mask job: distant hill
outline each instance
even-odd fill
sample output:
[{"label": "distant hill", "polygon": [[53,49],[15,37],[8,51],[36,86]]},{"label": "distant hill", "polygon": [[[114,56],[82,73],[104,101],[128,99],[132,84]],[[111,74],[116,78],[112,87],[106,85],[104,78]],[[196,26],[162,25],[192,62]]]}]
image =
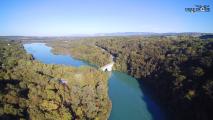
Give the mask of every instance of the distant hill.
[{"label": "distant hill", "polygon": [[204,39],[213,38],[213,35],[204,35],[199,37],[201,38],[199,39]]},{"label": "distant hill", "polygon": [[213,35],[213,33],[204,33],[194,32],[190,32],[174,33],[170,32],[172,33],[162,33],[146,32],[118,32],[116,33],[100,33],[93,35],[96,36],[174,36],[185,35],[183,36],[187,35],[192,36],[197,36],[195,37],[209,34]]},{"label": "distant hill", "polygon": [[118,32],[114,33],[100,33],[93,35],[96,36],[128,36],[141,35],[146,35],[144,36],[151,35],[158,35],[158,33],[150,32]]},{"label": "distant hill", "polygon": [[33,40],[74,40],[83,38],[88,37],[94,37],[111,36],[190,36],[199,37],[201,36],[205,37],[209,37],[213,36],[213,33],[207,33],[191,32],[174,33],[162,33],[146,32],[117,32],[113,33],[105,33],[89,34],[75,34],[68,36],[0,36],[1,39],[14,40],[20,40],[24,41]]}]

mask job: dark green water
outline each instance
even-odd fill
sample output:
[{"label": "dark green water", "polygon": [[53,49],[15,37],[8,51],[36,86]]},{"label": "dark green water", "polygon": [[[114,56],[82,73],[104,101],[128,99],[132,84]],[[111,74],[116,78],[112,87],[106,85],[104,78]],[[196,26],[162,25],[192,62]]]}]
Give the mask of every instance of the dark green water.
[{"label": "dark green water", "polygon": [[[113,71],[110,73],[109,84],[109,95],[112,102],[112,109],[109,120],[160,120],[164,120],[164,116],[163,113],[157,104],[146,95],[143,93],[137,80],[127,74],[115,71]],[[60,64],[69,65],[77,67],[84,65],[88,65],[89,64],[85,62],[77,59],[72,58],[71,56],[63,55],[55,55],[51,52],[51,48],[47,46],[43,43],[34,43],[30,44],[24,44],[24,47],[26,51],[34,56],[34,58],[44,63],[49,64]]]}]

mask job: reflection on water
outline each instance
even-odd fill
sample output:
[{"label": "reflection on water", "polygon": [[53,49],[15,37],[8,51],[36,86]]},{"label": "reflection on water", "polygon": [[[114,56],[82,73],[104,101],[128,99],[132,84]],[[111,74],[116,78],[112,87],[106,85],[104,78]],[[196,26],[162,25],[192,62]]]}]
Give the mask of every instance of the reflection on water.
[{"label": "reflection on water", "polygon": [[44,63],[49,64],[60,64],[69,65],[77,67],[84,65],[87,65],[87,63],[80,60],[75,59],[70,56],[66,55],[54,55],[51,51],[51,47],[46,46],[45,43],[32,43],[30,44],[24,44],[24,47],[27,52],[33,55],[34,58]]}]

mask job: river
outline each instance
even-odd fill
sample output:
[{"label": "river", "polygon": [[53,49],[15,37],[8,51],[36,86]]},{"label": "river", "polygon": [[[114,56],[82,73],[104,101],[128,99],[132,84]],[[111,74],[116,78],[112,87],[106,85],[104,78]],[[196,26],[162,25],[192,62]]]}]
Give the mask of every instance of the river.
[{"label": "river", "polygon": [[[164,120],[165,118],[163,112],[157,104],[146,95],[143,92],[140,88],[140,86],[137,80],[130,76],[124,73],[116,71],[112,71],[110,74],[109,81],[109,95],[112,102],[112,110],[110,115],[109,120]],[[85,65],[89,65],[89,64],[83,61],[76,59],[71,56],[65,55],[56,55],[51,52],[52,48],[45,45],[45,43],[31,43],[29,44],[24,44],[24,47],[27,52],[27,53],[32,54],[35,59],[47,64],[61,64],[73,66],[77,67]]]}]

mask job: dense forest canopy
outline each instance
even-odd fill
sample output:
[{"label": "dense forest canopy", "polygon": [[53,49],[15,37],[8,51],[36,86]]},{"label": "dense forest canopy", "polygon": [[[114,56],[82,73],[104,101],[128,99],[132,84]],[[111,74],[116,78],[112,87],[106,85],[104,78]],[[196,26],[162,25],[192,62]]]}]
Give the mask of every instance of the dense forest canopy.
[{"label": "dense forest canopy", "polygon": [[[193,119],[197,120],[204,119],[212,119],[213,103],[213,78],[212,74],[213,58],[213,40],[210,38],[205,38],[187,35],[183,35],[179,36],[176,35],[172,36],[156,36],[146,37],[138,36],[106,37],[88,38],[78,41],[66,41],[65,43],[59,42],[51,42],[50,46],[53,46],[53,51],[57,51],[60,53],[66,53],[98,65],[107,57],[106,54],[99,54],[102,48],[114,56],[114,63],[115,61],[114,69],[120,71],[125,72],[134,77],[142,84],[146,84],[153,94],[153,95],[170,113],[173,119]],[[93,59],[97,57],[92,56],[92,58],[84,57],[94,53],[86,52],[82,52],[83,51],[89,51],[94,48],[96,48],[96,54],[102,59]],[[75,54],[81,51],[81,57]],[[89,45],[92,47],[85,48]]]},{"label": "dense forest canopy", "polygon": [[[162,105],[167,109],[172,119],[191,119],[198,120],[202,119],[209,120],[213,119],[212,113],[213,109],[213,38],[190,36],[185,36],[158,36],[144,37],[140,36],[104,37],[80,38],[76,40],[62,40],[46,41],[49,46],[53,47],[53,52],[59,54],[68,54],[80,59],[87,61],[100,67],[112,61],[110,55],[114,56],[114,60],[115,64],[113,69],[124,72],[138,79],[139,82],[151,90],[152,96]],[[1,92],[1,106],[0,111],[2,119],[14,119],[18,118],[29,119],[51,119],[55,118],[74,119],[106,119],[109,114],[111,106],[107,91],[107,75],[104,73],[94,68],[88,67],[75,68],[58,65],[46,65],[34,60],[31,55],[26,54],[20,43],[16,42],[1,41],[1,58],[0,62],[1,66],[0,78]],[[68,84],[64,85],[60,83],[60,80],[69,80]]]},{"label": "dense forest canopy", "polygon": [[[84,119],[99,119],[103,120],[108,118],[110,111],[111,107],[111,103],[108,96],[108,81],[107,83],[108,75],[94,68],[90,67],[83,67],[77,68],[73,67],[69,67],[61,65],[51,65],[43,64],[33,59],[31,55],[25,53],[24,49],[21,43],[0,40],[0,119],[23,119],[39,120],[46,119],[57,120],[62,119],[66,120],[77,119],[81,120]],[[68,82],[66,84],[62,83],[61,80],[65,80]]]},{"label": "dense forest canopy", "polygon": [[207,120],[213,119],[212,113],[213,109],[213,41],[212,39],[201,39],[197,37],[186,36],[166,37],[150,37],[140,38],[136,37],[115,39],[114,38],[102,41],[97,41],[96,45],[106,50],[115,56],[115,69],[121,71],[126,72],[131,75],[138,79],[144,83],[146,83],[155,95],[153,96],[157,99],[167,107],[170,112],[174,114],[175,119],[196,119],[198,120],[203,119]]}]

